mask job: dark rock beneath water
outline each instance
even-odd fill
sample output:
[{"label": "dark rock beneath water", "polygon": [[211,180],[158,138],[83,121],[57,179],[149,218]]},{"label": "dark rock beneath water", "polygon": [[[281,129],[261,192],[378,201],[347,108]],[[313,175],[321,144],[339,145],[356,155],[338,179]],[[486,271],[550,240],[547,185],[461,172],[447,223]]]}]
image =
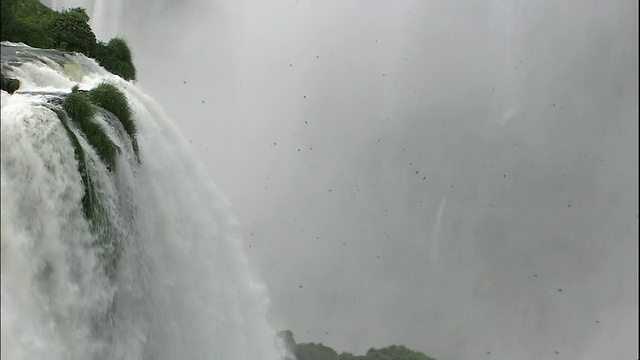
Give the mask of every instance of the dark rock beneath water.
[{"label": "dark rock beneath water", "polygon": [[17,90],[18,90],[21,84],[19,80],[11,78],[5,77],[4,74],[0,74],[1,89],[6,91],[10,94],[12,94]]}]

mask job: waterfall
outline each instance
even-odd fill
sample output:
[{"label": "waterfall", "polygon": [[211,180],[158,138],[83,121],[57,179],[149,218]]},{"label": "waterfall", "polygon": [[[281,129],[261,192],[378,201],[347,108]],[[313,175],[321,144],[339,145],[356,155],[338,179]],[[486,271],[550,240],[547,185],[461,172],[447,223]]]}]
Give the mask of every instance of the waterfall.
[{"label": "waterfall", "polygon": [[[264,285],[255,278],[243,251],[238,222],[231,211],[229,202],[210,180],[176,127],[156,103],[133,84],[109,73],[84,56],[3,43],[3,73],[22,82],[22,88],[12,95],[2,91],[1,136],[1,356],[7,359],[276,359],[280,356],[274,345],[274,332],[267,320],[269,301]],[[75,84],[80,91],[90,90],[103,83],[112,84],[125,95],[137,128],[136,138],[132,139],[115,116],[99,107],[91,119],[118,149],[113,166],[106,163],[73,117],[61,106]],[[133,147],[136,140],[139,147],[139,157]]]}]

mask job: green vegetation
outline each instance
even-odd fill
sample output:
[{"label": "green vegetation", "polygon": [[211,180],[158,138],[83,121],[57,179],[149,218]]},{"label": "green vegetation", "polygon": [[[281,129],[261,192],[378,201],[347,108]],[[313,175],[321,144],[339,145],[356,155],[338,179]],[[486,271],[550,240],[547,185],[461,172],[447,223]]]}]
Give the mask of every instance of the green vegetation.
[{"label": "green vegetation", "polygon": [[101,202],[95,185],[87,168],[87,157],[77,137],[70,128],[70,121],[77,125],[84,135],[88,143],[93,147],[100,158],[110,171],[114,171],[116,158],[120,149],[108,136],[100,125],[94,122],[93,118],[98,108],[109,111],[119,119],[132,142],[136,156],[139,162],[138,146],[136,136],[136,127],[125,95],[112,84],[103,83],[89,91],[79,90],[77,85],[72,88],[72,92],[65,98],[62,107],[63,111],[58,109],[56,112],[68,135],[74,147],[80,173],[85,190],[82,200],[82,205],[85,217],[90,223],[97,240],[97,244],[101,250],[100,255],[105,273],[111,278],[115,275],[116,267],[122,251],[121,247],[114,235],[108,217],[108,213]]},{"label": "green vegetation", "polygon": [[137,131],[135,123],[132,118],[132,114],[125,95],[112,84],[103,83],[88,92],[89,96],[93,104],[102,108],[114,114],[119,119],[132,142],[134,151],[139,161],[139,150],[137,140]]},{"label": "green vegetation", "polygon": [[81,146],[79,141],[76,136],[71,130],[66,113],[60,110],[55,110],[56,113],[66,131],[68,136],[71,141],[74,148],[75,156],[78,162],[78,167],[85,190],[82,201],[83,210],[86,218],[90,219],[94,218],[97,200],[97,196],[92,182],[86,169],[86,163],[84,150]]},{"label": "green vegetation", "polygon": [[436,360],[427,356],[421,352],[411,350],[403,346],[392,345],[381,349],[370,348],[365,355],[354,355],[345,351],[339,356],[335,350],[323,344],[307,343],[296,344],[293,333],[289,330],[285,330],[278,333],[289,353],[294,354],[297,360]]},{"label": "green vegetation", "polygon": [[121,255],[122,250],[120,245],[114,242],[114,237],[109,235],[107,213],[99,198],[97,190],[86,165],[87,157],[77,137],[70,128],[69,119],[66,113],[58,109],[53,111],[55,111],[63,126],[74,148],[75,156],[78,162],[78,168],[84,187],[84,192],[82,200],[82,206],[85,217],[89,222],[92,228],[92,232],[96,234],[97,244],[102,251],[100,253],[101,263],[105,272],[110,278],[114,277],[117,264]]},{"label": "green vegetation", "polygon": [[297,360],[337,360],[338,356],[337,352],[333,349],[320,343],[319,344],[311,343],[302,343],[296,345],[295,350],[295,355]]},{"label": "green vegetation", "polygon": [[49,26],[53,21],[57,13],[36,0],[1,0],[0,5],[1,9],[0,40],[5,41],[23,42],[31,46],[42,48],[54,48],[54,41],[49,32]]},{"label": "green vegetation", "polygon": [[73,8],[62,12],[58,12],[48,8],[36,0],[1,0],[0,40],[5,41],[22,42],[33,47],[44,48],[51,48],[63,51],[72,51],[79,52],[94,59],[107,70],[128,80],[135,79],[136,73],[129,47],[123,39],[115,38],[106,43],[96,41],[96,37],[88,23],[89,17],[83,8]]},{"label": "green vegetation", "polygon": [[[108,213],[101,201],[96,182],[92,178],[87,165],[88,158],[77,137],[71,129],[72,123],[80,129],[88,142],[95,150],[100,159],[110,171],[114,171],[119,148],[93,119],[98,107],[110,112],[119,119],[132,142],[135,154],[139,162],[139,152],[136,127],[126,96],[112,84],[102,84],[90,91],[80,91],[76,85],[62,103],[62,109],[54,109],[73,145],[78,167],[85,190],[82,199],[82,209],[96,237],[96,246],[102,248],[100,254],[105,273],[111,278],[115,275],[115,271],[122,249],[113,233]],[[59,12],[52,10],[36,0],[0,0],[0,41],[22,42],[32,47],[53,49],[70,52],[79,52],[94,59],[107,70],[128,80],[135,79],[136,72],[129,47],[123,39],[115,38],[106,43],[97,41],[94,33],[89,25],[90,18],[83,8],[74,8]],[[20,85],[19,80],[7,78],[3,75],[1,81],[3,89],[12,94]]]},{"label": "green vegetation", "polygon": [[100,42],[97,43],[95,53],[95,57],[104,68],[115,74],[117,74],[127,80],[136,78],[136,71],[133,64],[131,52],[125,40],[118,38],[113,38],[108,43]]},{"label": "green vegetation", "polygon": [[74,8],[55,15],[52,22],[47,27],[54,41],[54,48],[66,51],[80,52],[89,56],[95,55],[96,41],[96,37],[88,23],[89,17],[84,9],[80,8]]},{"label": "green vegetation", "polygon": [[95,109],[91,102],[90,97],[84,92],[80,91],[76,91],[68,95],[63,104],[63,107],[66,112],[80,128],[85,135],[87,140],[96,151],[98,155],[110,170],[115,169],[115,162],[117,153],[119,149],[109,138],[104,131],[99,125],[92,121]]},{"label": "green vegetation", "polygon": [[353,355],[346,353],[341,354],[338,360],[347,360],[351,359],[366,360],[434,360],[436,359],[426,356],[423,352],[414,351],[402,346],[393,345],[379,349],[372,348],[368,350],[366,356],[361,356],[353,357]]}]

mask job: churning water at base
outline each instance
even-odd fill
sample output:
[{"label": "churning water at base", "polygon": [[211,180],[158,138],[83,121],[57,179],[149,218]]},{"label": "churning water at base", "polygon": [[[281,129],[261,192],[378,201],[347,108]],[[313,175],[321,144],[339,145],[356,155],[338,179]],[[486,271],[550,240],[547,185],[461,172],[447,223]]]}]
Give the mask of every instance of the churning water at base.
[{"label": "churning water at base", "polygon": [[[22,81],[22,88],[11,96],[2,90],[1,137],[1,357],[5,359],[275,359],[281,357],[274,343],[274,332],[266,320],[268,298],[264,286],[255,280],[243,251],[236,220],[226,199],[207,177],[185,141],[157,104],[134,85],[103,70],[92,60],[80,55],[67,55],[51,51],[38,52],[25,46],[21,59],[8,63],[3,51],[3,72]],[[109,170],[73,122],[67,122],[84,152],[84,164],[103,209],[104,225],[100,233],[84,214],[82,201],[86,190],[73,142],[60,117],[62,100],[75,84],[88,91],[104,81],[113,84],[126,95],[137,125],[140,160],[138,164],[130,140],[119,123],[110,120],[109,112],[98,111],[93,119],[120,149],[114,169]],[[116,253],[117,263],[111,271],[105,262],[112,261]],[[3,50],[16,45],[3,43]]]}]

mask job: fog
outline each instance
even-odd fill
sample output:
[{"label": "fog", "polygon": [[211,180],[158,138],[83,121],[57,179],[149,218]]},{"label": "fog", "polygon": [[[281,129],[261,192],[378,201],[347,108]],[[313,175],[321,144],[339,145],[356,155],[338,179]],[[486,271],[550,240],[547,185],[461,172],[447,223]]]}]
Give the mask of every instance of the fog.
[{"label": "fog", "polygon": [[628,1],[392,1],[296,0],[224,2],[180,1],[89,3],[98,37],[125,36],[133,47],[139,84],[162,105],[193,145],[215,181],[229,197],[243,225],[246,252],[270,292],[272,321],[277,328],[293,330],[298,342],[323,342],[339,352],[365,353],[368,348],[400,343],[439,359],[629,359],[638,357],[638,2]]}]

